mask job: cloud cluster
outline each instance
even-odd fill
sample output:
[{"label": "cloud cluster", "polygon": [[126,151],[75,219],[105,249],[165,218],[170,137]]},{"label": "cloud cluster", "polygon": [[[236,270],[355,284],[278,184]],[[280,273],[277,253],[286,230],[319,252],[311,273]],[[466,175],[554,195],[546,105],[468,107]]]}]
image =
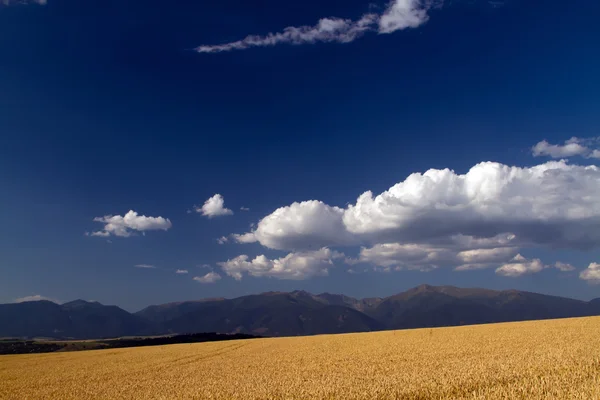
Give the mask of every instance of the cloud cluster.
[{"label": "cloud cluster", "polygon": [[557,159],[563,158],[567,158],[575,156],[580,156],[586,158],[593,158],[600,159],[600,151],[598,148],[600,145],[600,138],[581,138],[573,137],[561,145],[554,145],[544,140],[538,143],[532,148],[532,152],[535,157],[546,156]]},{"label": "cloud cluster", "polygon": [[210,198],[206,201],[202,207],[195,207],[195,211],[209,218],[213,218],[215,217],[233,215],[233,211],[224,207],[224,200],[223,196],[219,194],[216,194]]},{"label": "cloud cluster", "polygon": [[[551,267],[563,272],[574,271],[573,265],[560,262],[550,266],[537,259],[527,259],[518,253],[524,248],[541,247],[578,249],[591,249],[600,247],[600,174],[598,166],[573,165],[562,159],[524,168],[489,162],[478,163],[463,175],[448,169],[432,169],[423,173],[414,173],[377,196],[369,191],[359,196],[355,202],[341,208],[316,200],[299,202],[277,209],[262,219],[250,233],[230,235],[238,243],[257,243],[276,250],[292,251],[287,257],[272,260],[262,255],[251,260],[245,255],[219,264],[225,273],[239,280],[244,272],[252,276],[271,276],[283,279],[303,279],[324,274],[332,264],[332,258],[322,256],[330,247],[362,245],[358,257],[345,259],[348,265],[366,264],[383,271],[408,269],[425,271],[443,267],[451,267],[458,271],[495,268],[498,275],[513,277],[536,273]],[[581,276],[591,280],[595,273],[592,269]],[[296,259],[302,259],[303,263],[295,264]]]},{"label": "cloud cluster", "polygon": [[205,275],[200,277],[201,276],[197,276],[193,278],[193,280],[203,284],[211,284],[216,282],[221,279],[222,279],[220,275],[214,272],[210,272]]},{"label": "cloud cluster", "polygon": [[517,254],[518,249],[515,245],[517,241],[515,235],[507,233],[488,239],[479,239],[462,235],[455,235],[449,238],[429,243],[388,243],[380,244],[370,247],[362,247],[357,259],[346,259],[347,264],[353,265],[360,264],[369,264],[384,271],[409,269],[414,270],[427,271],[442,267],[452,267],[459,271],[488,268],[510,260]]},{"label": "cloud cluster", "polygon": [[52,298],[47,297],[40,295],[30,295],[32,296],[27,296],[20,298],[15,299],[14,302],[15,303],[33,302],[38,301],[48,301],[53,302],[57,304],[60,304],[60,302]]},{"label": "cloud cluster", "polygon": [[241,280],[245,272],[252,277],[271,277],[286,280],[301,280],[317,276],[324,276],[328,275],[329,270],[334,264],[335,259],[343,258],[344,254],[325,248],[321,248],[320,250],[294,253],[291,253],[284,257],[276,259],[270,259],[263,255],[258,256],[251,261],[247,255],[241,255],[233,259],[218,264],[226,274],[237,280]]},{"label": "cloud cluster", "polygon": [[121,237],[129,237],[139,232],[143,233],[154,230],[162,230],[166,231],[172,227],[171,221],[162,217],[154,217],[140,216],[137,212],[130,210],[125,216],[115,215],[109,215],[102,217],[93,218],[95,222],[99,222],[105,224],[103,230],[94,232],[88,235],[100,237],[116,236]]},{"label": "cloud cluster", "polygon": [[580,277],[581,279],[589,282],[595,284],[600,284],[600,264],[598,263],[592,263],[588,266],[589,267],[580,273]]},{"label": "cloud cluster", "polygon": [[458,174],[448,169],[440,170],[432,169],[424,173],[415,173],[376,197],[370,190],[359,196],[356,202],[344,209],[313,200],[294,204],[280,208],[259,221],[255,230],[244,235],[249,240],[253,238],[261,244],[272,249],[297,251],[332,246],[387,243],[414,243],[429,244],[445,240],[450,241],[459,234],[464,238],[490,239],[507,232],[516,236],[519,246],[546,246],[583,249],[600,247],[600,174],[600,167],[572,165],[564,161],[553,161],[528,168],[512,167],[498,163],[486,162],[475,165],[465,174]]},{"label": "cloud cluster", "polygon": [[408,28],[416,28],[428,20],[428,11],[432,4],[430,1],[412,0],[392,0],[385,11],[381,14],[367,13],[357,20],[353,20],[334,17],[320,19],[316,25],[312,26],[288,27],[278,33],[270,33],[265,36],[251,35],[241,40],[219,45],[203,45],[196,48],[197,53],[215,53],[259,47],[272,46],[280,44],[310,44],[318,42],[329,42],[348,43],[353,41],[370,31],[377,31],[381,34],[385,34]]}]

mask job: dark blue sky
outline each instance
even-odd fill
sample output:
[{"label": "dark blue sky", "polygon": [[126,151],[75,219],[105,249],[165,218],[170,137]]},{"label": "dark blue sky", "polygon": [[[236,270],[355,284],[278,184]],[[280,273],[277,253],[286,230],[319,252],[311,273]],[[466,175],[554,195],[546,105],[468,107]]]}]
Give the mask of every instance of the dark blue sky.
[{"label": "dark blue sky", "polygon": [[[458,272],[444,265],[428,273],[410,269],[383,273],[367,264],[368,273],[350,274],[343,258],[333,260],[328,276],[309,276],[301,280],[246,275],[237,281],[217,264],[240,255],[281,258],[293,250],[258,244],[216,243],[220,236],[251,231],[250,226],[280,207],[311,199],[343,208],[368,189],[377,195],[415,172],[449,168],[462,175],[482,160],[526,168],[549,161],[532,155],[531,147],[542,140],[559,145],[572,137],[589,138],[600,136],[600,23],[600,4],[595,1],[510,1],[495,7],[484,1],[456,1],[428,11],[429,20],[418,27],[387,34],[368,33],[350,43],[286,44],[206,55],[192,51],[197,45],[233,42],[251,34],[277,32],[288,26],[313,25],[322,17],[358,18],[370,9],[368,2],[332,0],[288,3],[269,0],[249,2],[48,0],[47,4],[0,6],[0,303],[35,294],[61,300],[91,299],[136,310],[148,304],[216,296],[230,297],[270,290],[302,289],[365,296],[387,296],[421,283],[524,289],[586,299],[600,296],[600,288],[578,277],[581,271],[600,259],[598,246],[520,246],[522,255],[549,265],[558,260],[574,265],[576,271],[562,272],[553,267],[515,278],[496,273],[496,267]],[[103,229],[94,217],[126,214],[130,209],[147,216],[170,218],[172,228],[129,237],[88,237],[84,233]],[[190,210],[218,192],[235,215],[209,219]],[[331,247],[356,259],[362,242]],[[205,263],[223,278],[211,285],[192,280],[210,272]],[[570,164],[593,165],[599,160],[576,156]],[[381,13],[386,1],[370,8]],[[155,269],[133,268],[138,264],[154,265]],[[189,270],[189,274],[174,274],[175,269]]]}]

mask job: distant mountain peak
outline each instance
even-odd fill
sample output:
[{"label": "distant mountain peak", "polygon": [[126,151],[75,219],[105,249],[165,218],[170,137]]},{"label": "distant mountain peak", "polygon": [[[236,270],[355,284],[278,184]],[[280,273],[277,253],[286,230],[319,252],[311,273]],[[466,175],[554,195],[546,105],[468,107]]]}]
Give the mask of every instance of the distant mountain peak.
[{"label": "distant mountain peak", "polygon": [[91,303],[82,299],[77,299],[63,304],[66,305],[73,305],[71,306],[84,305]]},{"label": "distant mountain peak", "polygon": [[302,290],[296,290],[290,293],[291,294],[297,296],[308,296],[312,297],[313,295],[310,293],[306,291]]},{"label": "distant mountain peak", "polygon": [[268,296],[273,296],[285,294],[288,294],[288,292],[276,291],[271,291],[267,292],[264,292],[259,295],[263,295]]},{"label": "distant mountain peak", "polygon": [[68,309],[69,308],[80,308],[90,306],[95,306],[95,307],[99,306],[103,306],[102,304],[96,301],[88,301],[80,299],[79,299],[66,303],[63,304],[63,307]]},{"label": "distant mountain peak", "polygon": [[433,291],[437,288],[436,287],[428,284],[422,284],[413,289],[415,289],[419,291]]}]

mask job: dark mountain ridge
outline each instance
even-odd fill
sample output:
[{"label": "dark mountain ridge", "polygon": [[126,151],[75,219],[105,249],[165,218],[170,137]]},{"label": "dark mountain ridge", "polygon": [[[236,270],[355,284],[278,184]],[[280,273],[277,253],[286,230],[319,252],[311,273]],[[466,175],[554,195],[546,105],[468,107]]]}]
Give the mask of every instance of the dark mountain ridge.
[{"label": "dark mountain ridge", "polygon": [[229,299],[219,298],[154,305],[132,314],[118,307],[78,300],[60,305],[46,301],[0,305],[0,337],[45,337],[82,339],[167,334],[186,334],[203,332],[240,333],[267,336],[287,336],[376,331],[380,330],[445,326],[600,315],[600,298],[589,302],[516,290],[495,291],[486,289],[422,285],[401,293],[384,298],[357,299],[343,295],[324,293],[314,295],[305,291],[271,292]]},{"label": "dark mountain ridge", "polygon": [[49,301],[40,301],[11,304],[0,304],[0,337],[37,337],[82,339],[95,338],[107,338],[134,335],[149,335],[159,333],[161,329],[154,324],[136,315],[130,313],[116,306],[106,306],[96,302],[87,302],[83,300],[78,300],[60,305]]}]

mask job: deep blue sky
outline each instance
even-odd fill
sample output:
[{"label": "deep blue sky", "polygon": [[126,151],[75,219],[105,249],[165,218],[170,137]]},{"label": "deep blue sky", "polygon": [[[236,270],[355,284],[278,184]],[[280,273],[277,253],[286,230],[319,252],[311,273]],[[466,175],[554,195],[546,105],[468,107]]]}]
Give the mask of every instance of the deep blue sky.
[{"label": "deep blue sky", "polygon": [[[368,2],[334,0],[301,2],[253,1],[185,1],[49,0],[47,4],[0,7],[0,303],[35,294],[65,301],[81,297],[136,310],[148,304],[216,296],[230,297],[270,290],[330,291],[355,296],[386,296],[422,283],[523,289],[586,299],[600,296],[600,288],[577,278],[579,271],[600,258],[599,250],[557,252],[546,249],[523,250],[521,254],[551,263],[562,258],[579,269],[567,274],[552,270],[516,278],[499,277],[492,269],[462,272],[442,268],[429,272],[404,271],[350,275],[343,265],[331,269],[329,276],[298,281],[247,277],[238,282],[222,273],[223,279],[209,286],[191,280],[207,272],[195,266],[209,263],[219,273],[216,263],[242,254],[281,257],[288,253],[257,245],[216,244],[216,237],[243,232],[278,207],[313,198],[342,207],[368,189],[378,194],[411,174],[433,168],[450,168],[461,174],[480,161],[494,161],[509,165],[530,166],[547,161],[533,158],[529,149],[541,140],[559,144],[572,137],[600,136],[600,23],[600,4],[595,1],[509,1],[497,8],[483,1],[449,3],[429,13],[430,21],[417,28],[385,35],[369,34],[351,43],[284,45],[218,54],[200,54],[190,50],[196,46],[238,40],[251,33],[263,34],[292,25],[309,25],[326,16],[356,18],[369,9]],[[129,238],[89,238],[83,233],[103,228],[93,218],[109,214],[122,215],[131,209],[145,215],[170,218],[173,228]],[[219,192],[235,215],[210,219],[186,211]],[[153,264],[161,269],[134,269],[135,264]],[[175,275],[174,269],[189,269],[189,275]],[[343,249],[354,258],[358,249]]]}]

